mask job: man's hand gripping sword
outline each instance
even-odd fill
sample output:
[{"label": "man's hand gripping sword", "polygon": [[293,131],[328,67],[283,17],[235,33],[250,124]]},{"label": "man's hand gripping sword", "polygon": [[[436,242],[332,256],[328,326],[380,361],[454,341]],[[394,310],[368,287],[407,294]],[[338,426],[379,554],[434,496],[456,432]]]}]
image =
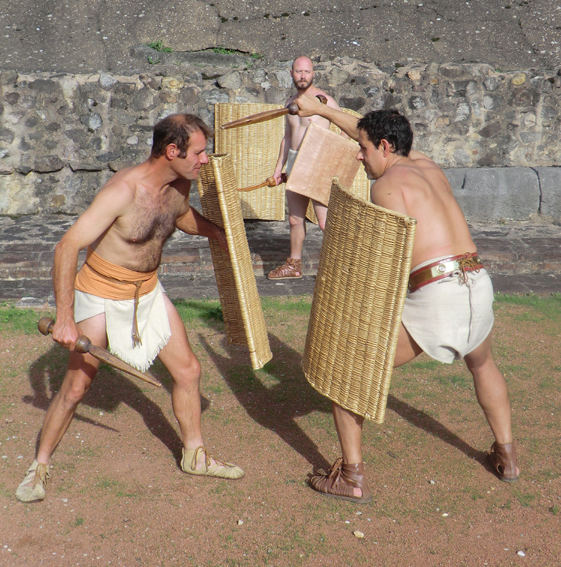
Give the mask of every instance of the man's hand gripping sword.
[{"label": "man's hand gripping sword", "polygon": [[[161,384],[153,378],[130,365],[102,348],[92,344],[88,337],[82,335],[76,343],[75,350],[80,353],[88,353],[103,362],[115,368],[147,382],[157,387],[161,387]],[[52,332],[54,324],[54,320],[48,317],[44,317],[38,321],[38,329],[43,335],[47,335]]]}]

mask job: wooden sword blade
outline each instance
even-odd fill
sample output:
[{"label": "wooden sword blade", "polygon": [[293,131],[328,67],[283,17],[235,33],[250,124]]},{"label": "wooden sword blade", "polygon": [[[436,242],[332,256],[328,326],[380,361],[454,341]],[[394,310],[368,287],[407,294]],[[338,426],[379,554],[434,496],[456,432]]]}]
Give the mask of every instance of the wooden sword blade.
[{"label": "wooden sword blade", "polygon": [[239,127],[263,122],[283,116],[289,113],[289,108],[278,109],[270,110],[254,114],[228,123],[222,125],[220,129],[227,129]]},{"label": "wooden sword blade", "polygon": [[137,369],[101,347],[90,345],[88,352],[94,357],[103,362],[108,364],[113,367],[151,384],[157,387],[162,387],[161,383],[157,381],[145,373]]}]

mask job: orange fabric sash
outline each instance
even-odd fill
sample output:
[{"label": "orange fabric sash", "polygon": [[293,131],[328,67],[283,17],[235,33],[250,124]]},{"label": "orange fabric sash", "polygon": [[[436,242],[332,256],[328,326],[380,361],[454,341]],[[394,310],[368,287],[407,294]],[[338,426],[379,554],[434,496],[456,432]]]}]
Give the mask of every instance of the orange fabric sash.
[{"label": "orange fabric sash", "polygon": [[75,279],[75,289],[82,292],[112,300],[125,300],[134,299],[134,310],[132,334],[134,344],[141,343],[137,322],[136,314],[140,297],[149,293],[154,290],[158,283],[157,270],[149,272],[138,272],[127,269],[109,262],[98,255],[89,247],[88,248],[86,260]]},{"label": "orange fabric sash", "polygon": [[139,296],[145,295],[154,290],[157,284],[157,270],[150,272],[141,272],[133,271],[111,263],[97,255],[92,249],[88,248],[86,261],[78,273],[75,282],[75,289],[86,293],[113,300],[135,299],[137,285],[139,289]]}]

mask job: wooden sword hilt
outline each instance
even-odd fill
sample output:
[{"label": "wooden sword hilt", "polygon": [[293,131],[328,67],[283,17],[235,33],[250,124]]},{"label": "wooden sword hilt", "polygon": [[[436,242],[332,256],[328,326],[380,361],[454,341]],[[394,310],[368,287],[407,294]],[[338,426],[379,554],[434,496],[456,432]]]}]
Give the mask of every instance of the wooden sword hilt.
[{"label": "wooden sword hilt", "polygon": [[[55,322],[53,318],[45,317],[39,320],[38,325],[38,330],[44,335],[52,334]],[[82,335],[76,343],[75,350],[80,353],[84,354],[89,352],[92,344],[90,340],[87,336]]]},{"label": "wooden sword hilt", "polygon": [[[274,176],[266,178],[266,181],[256,185],[244,188],[239,188],[238,191],[241,192],[249,192],[260,188],[267,187],[271,188],[277,186]],[[281,183],[286,183],[288,177],[286,173],[281,173]]]}]

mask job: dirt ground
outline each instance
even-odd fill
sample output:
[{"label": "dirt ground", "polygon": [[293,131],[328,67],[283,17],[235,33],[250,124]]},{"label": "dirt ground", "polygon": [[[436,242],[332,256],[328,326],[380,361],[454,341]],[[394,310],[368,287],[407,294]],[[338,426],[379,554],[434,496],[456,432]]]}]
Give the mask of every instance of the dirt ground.
[{"label": "dirt ground", "polygon": [[340,454],[328,402],[308,385],[300,369],[310,298],[266,300],[265,311],[274,358],[263,371],[251,372],[246,349],[226,344],[223,324],[215,318],[216,304],[198,302],[183,310],[191,343],[202,364],[203,426],[208,448],[218,457],[239,464],[247,472],[243,480],[231,481],[190,477],[179,470],[181,443],[170,403],[170,377],[158,362],[152,371],[164,384],[162,391],[103,367],[54,456],[46,500],[26,505],[15,500],[14,492],[33,458],[37,436],[50,400],[62,381],[67,352],[42,335],[1,327],[0,342],[0,566],[118,565],[123,566],[409,566],[558,566],[561,558],[560,515],[561,509],[559,409],[561,405],[561,318],[558,306],[496,302],[495,355],[509,385],[522,474],[518,484],[505,484],[491,473],[484,456],[493,439],[475,398],[472,382],[462,362],[447,366],[422,357],[394,373],[384,425],[366,424],[364,438],[365,469],[375,498],[371,504],[359,505],[322,497],[309,488],[306,481],[313,468],[327,468]]}]

